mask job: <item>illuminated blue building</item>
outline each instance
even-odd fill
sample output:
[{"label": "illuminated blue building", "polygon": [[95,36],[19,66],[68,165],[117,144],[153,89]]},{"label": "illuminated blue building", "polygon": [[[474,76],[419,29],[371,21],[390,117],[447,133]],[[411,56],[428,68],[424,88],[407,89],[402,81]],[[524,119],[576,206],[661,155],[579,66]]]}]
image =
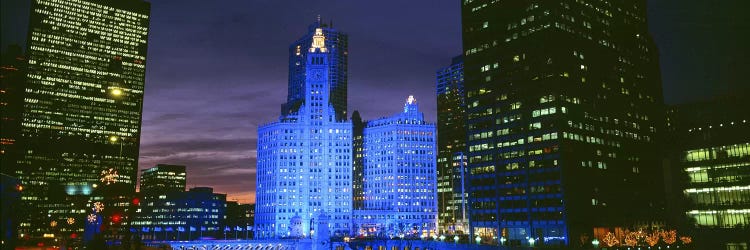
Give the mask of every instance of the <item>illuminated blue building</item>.
[{"label": "illuminated blue building", "polygon": [[[347,234],[351,231],[352,199],[352,123],[336,120],[336,113],[330,98],[332,76],[330,69],[333,65],[332,55],[336,55],[336,48],[325,46],[326,39],[322,28],[317,28],[305,56],[305,74],[304,99],[298,110],[282,115],[279,121],[258,127],[256,202],[256,215],[255,220],[256,238],[299,237],[306,237],[321,229],[310,226],[317,225],[318,218],[328,216],[328,230],[333,234]],[[290,227],[293,217],[295,222],[295,231]],[[298,229],[300,220],[302,229]]]},{"label": "illuminated blue building", "polygon": [[355,226],[360,234],[387,236],[432,236],[437,228],[437,213],[436,132],[435,125],[424,122],[423,113],[419,112],[417,103],[413,96],[409,96],[402,112],[393,116],[368,122],[364,130],[364,210],[355,212]]}]

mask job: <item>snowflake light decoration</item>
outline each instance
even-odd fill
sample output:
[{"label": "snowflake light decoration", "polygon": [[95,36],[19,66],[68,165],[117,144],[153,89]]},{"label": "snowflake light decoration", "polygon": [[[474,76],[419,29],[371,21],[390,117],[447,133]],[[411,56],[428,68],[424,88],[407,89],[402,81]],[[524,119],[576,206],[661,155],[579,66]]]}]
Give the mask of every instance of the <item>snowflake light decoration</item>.
[{"label": "snowflake light decoration", "polygon": [[99,213],[104,209],[104,204],[100,202],[95,202],[94,204],[93,202],[93,206],[92,208],[94,212]]},{"label": "snowflake light decoration", "polygon": [[92,224],[96,223],[97,221],[97,216],[94,214],[89,214],[87,217],[87,221]]},{"label": "snowflake light decoration", "polygon": [[54,228],[55,227],[56,227],[58,223],[56,223],[58,222],[54,220],[50,222],[50,226]]},{"label": "snowflake light decoration", "polygon": [[70,225],[71,225],[75,223],[75,219],[71,217],[67,219],[67,223]]},{"label": "snowflake light decoration", "polygon": [[117,171],[112,168],[110,168],[106,170],[103,170],[101,174],[102,176],[100,179],[101,182],[107,185],[111,184],[116,182],[119,176],[117,172]]}]

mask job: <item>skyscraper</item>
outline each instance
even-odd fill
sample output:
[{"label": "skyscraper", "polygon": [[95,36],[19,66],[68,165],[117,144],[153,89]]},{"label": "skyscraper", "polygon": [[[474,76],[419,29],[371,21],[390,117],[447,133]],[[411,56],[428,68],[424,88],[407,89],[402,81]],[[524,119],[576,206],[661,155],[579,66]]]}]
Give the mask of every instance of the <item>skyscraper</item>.
[{"label": "skyscraper", "polygon": [[26,187],[22,199],[31,204],[30,218],[21,223],[22,230],[33,235],[49,232],[51,220],[64,221],[76,217],[81,224],[84,215],[70,212],[83,210],[71,209],[70,203],[64,201],[65,193],[90,193],[94,183],[100,183],[103,171],[110,169],[118,174],[111,180],[129,185],[129,192],[135,192],[145,73],[150,4],[139,0],[111,1],[91,0],[60,1],[56,0],[32,0],[27,46],[28,70],[21,116],[20,135],[17,139],[17,147],[24,152],[16,162],[14,175],[18,176]]},{"label": "skyscraper", "polygon": [[436,148],[436,133],[434,124],[427,123],[424,119],[424,115],[419,111],[417,101],[410,95],[405,103],[403,111],[393,116],[374,120],[367,122],[364,132],[364,210],[357,211],[355,222],[359,233],[376,232],[385,236],[396,237],[400,235],[409,237],[430,236],[436,235],[437,229]]},{"label": "skyscraper", "polygon": [[518,0],[498,1],[462,0],[462,15],[465,83],[467,108],[470,226],[472,237],[477,234],[484,241],[497,240],[507,245],[567,244],[573,246],[590,245],[593,238],[601,240],[609,233],[627,229],[637,229],[659,217],[662,211],[661,172],[657,139],[661,124],[662,96],[657,50],[648,31],[645,0],[627,1],[522,1]]},{"label": "skyscraper", "polygon": [[185,191],[186,185],[186,167],[181,165],[157,164],[156,166],[148,169],[141,170],[140,185],[140,192],[144,194],[154,194],[170,192],[181,192]]},{"label": "skyscraper", "polygon": [[312,41],[316,30],[321,29],[326,39],[327,46],[331,51],[331,55],[327,57],[329,67],[328,72],[330,84],[329,99],[335,111],[337,120],[347,120],[347,114],[348,50],[348,35],[333,28],[332,20],[326,25],[318,15],[317,21],[309,26],[307,33],[289,46],[289,74],[287,102],[282,105],[282,115],[287,115],[298,111],[305,99],[307,65],[306,60],[308,51],[304,48],[308,48]]},{"label": "skyscraper", "polygon": [[[321,229],[314,227],[321,218],[329,218],[329,229],[332,235],[348,234],[351,229],[352,201],[352,123],[338,120],[331,96],[331,85],[335,76],[330,68],[335,67],[331,58],[337,55],[337,48],[327,46],[327,41],[322,28],[316,28],[311,43],[299,48],[305,51],[305,58],[300,62],[305,63],[304,98],[296,111],[283,115],[278,122],[263,125],[258,128],[255,236],[259,238],[280,237],[307,237]],[[289,89],[290,93],[297,90]]]},{"label": "skyscraper", "polygon": [[450,66],[438,70],[436,74],[437,82],[437,94],[438,118],[437,127],[439,135],[437,146],[438,155],[437,159],[438,175],[438,201],[440,232],[450,234],[463,234],[468,233],[468,223],[466,187],[465,178],[467,174],[465,150],[466,146],[466,107],[464,87],[463,64],[463,58],[460,56],[453,58]]}]

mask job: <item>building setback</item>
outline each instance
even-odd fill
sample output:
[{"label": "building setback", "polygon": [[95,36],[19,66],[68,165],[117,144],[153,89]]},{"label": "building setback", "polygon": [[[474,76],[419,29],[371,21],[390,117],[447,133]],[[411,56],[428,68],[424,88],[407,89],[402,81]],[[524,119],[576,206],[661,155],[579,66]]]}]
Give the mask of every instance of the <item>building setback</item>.
[{"label": "building setback", "polygon": [[73,218],[79,223],[62,223],[54,230],[64,234],[81,229],[87,209],[71,209],[70,202],[65,200],[65,193],[90,193],[94,183],[99,183],[104,172],[117,172],[114,181],[128,185],[126,192],[135,192],[145,76],[150,4],[139,0],[112,1],[92,0],[69,1],[35,0],[31,4],[31,11],[27,46],[28,68],[21,114],[20,135],[15,146],[23,153],[12,166],[14,173],[26,187],[21,199],[29,205],[28,216],[21,221],[20,231],[35,236],[50,233],[52,220],[60,222]]},{"label": "building setback", "polygon": [[351,231],[352,199],[352,123],[338,120],[331,97],[332,83],[335,75],[331,73],[332,59],[338,53],[336,48],[327,46],[323,28],[316,28],[310,44],[306,44],[299,50],[305,50],[305,58],[300,62],[305,64],[304,98],[296,112],[282,115],[279,121],[261,126],[258,130],[255,234],[257,238],[286,237],[306,237],[321,229],[313,227],[320,218],[328,217],[328,231],[333,235],[346,235]]},{"label": "building setback", "polygon": [[483,242],[498,241],[506,245],[549,245],[590,246],[590,238],[602,241],[607,233],[652,226],[663,211],[662,173],[656,133],[661,131],[662,94],[656,47],[649,33],[646,18],[646,1],[523,1],[519,0],[497,1],[462,0],[462,21],[465,83],[467,110],[468,185],[471,235],[480,237]]},{"label": "building setback", "polygon": [[424,121],[423,113],[419,112],[417,101],[410,95],[404,106],[403,111],[393,116],[367,122],[364,132],[364,210],[355,212],[355,227],[358,235],[372,235],[396,237],[403,236],[426,237],[436,235],[437,229],[436,151],[436,135],[435,126]]},{"label": "building setback", "polygon": [[667,167],[672,170],[667,183],[669,188],[675,188],[668,197],[678,197],[684,193],[686,200],[674,202],[670,215],[686,215],[689,219],[689,226],[696,226],[694,240],[697,249],[747,249],[750,241],[750,157],[750,112],[744,108],[747,97],[734,96],[708,101],[672,106],[668,111],[667,117],[670,130],[670,139],[665,147],[671,152]]},{"label": "building setback", "polygon": [[438,179],[438,204],[439,232],[446,234],[468,234],[468,214],[466,185],[465,178],[467,174],[466,167],[466,108],[463,69],[463,58],[459,56],[452,59],[451,65],[436,71],[437,84],[436,88],[437,94],[438,121],[437,126],[438,132],[437,147],[438,155],[437,159]]}]

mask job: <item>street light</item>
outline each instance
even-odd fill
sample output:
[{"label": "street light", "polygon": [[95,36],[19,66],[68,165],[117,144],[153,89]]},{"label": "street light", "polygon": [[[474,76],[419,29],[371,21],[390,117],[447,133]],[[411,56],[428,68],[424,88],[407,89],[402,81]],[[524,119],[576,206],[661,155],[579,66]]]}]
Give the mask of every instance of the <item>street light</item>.
[{"label": "street light", "polygon": [[592,245],[596,248],[598,248],[599,244],[599,240],[595,238],[596,239],[592,240]]},{"label": "street light", "polygon": [[111,94],[116,97],[118,97],[122,95],[123,93],[124,92],[120,89],[118,88],[114,88],[111,90]]},{"label": "street light", "polygon": [[476,243],[479,244],[481,243],[481,237],[478,235],[475,239]]}]

